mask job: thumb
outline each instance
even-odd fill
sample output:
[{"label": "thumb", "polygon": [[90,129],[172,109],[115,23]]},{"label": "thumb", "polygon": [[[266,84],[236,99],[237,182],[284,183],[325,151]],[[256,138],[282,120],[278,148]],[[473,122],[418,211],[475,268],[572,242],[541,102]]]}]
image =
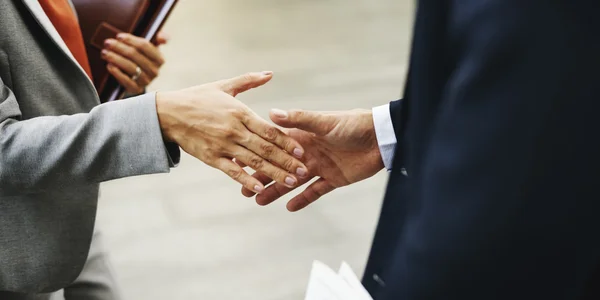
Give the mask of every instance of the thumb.
[{"label": "thumb", "polygon": [[271,120],[278,125],[287,128],[295,128],[314,133],[318,135],[325,135],[335,128],[338,119],[335,116],[321,112],[299,110],[285,111],[278,109],[271,109],[270,116]]},{"label": "thumb", "polygon": [[262,72],[254,72],[239,76],[229,79],[218,82],[220,85],[222,90],[227,93],[235,97],[238,94],[247,91],[247,90],[261,86],[271,80],[273,72],[269,71]]}]

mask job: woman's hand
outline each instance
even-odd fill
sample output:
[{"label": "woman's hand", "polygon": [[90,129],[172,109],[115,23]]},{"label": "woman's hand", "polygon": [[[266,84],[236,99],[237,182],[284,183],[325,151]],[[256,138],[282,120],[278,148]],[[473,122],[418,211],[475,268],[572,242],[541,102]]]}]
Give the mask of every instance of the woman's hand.
[{"label": "woman's hand", "polygon": [[283,186],[291,188],[295,187],[301,179],[308,175],[307,167],[299,160],[305,152],[298,142],[286,135],[275,126],[261,118],[241,102],[234,98],[237,94],[264,84],[272,78],[272,72],[251,73],[231,79],[219,81],[173,92],[158,92],[156,98],[158,118],[165,139],[177,143],[183,150],[207,164],[222,171],[251,191],[261,193],[265,186],[257,179],[248,174],[232,160],[234,158],[267,176]]},{"label": "woman's hand", "polygon": [[158,48],[158,45],[166,44],[167,38],[163,32],[159,32],[155,40],[156,45],[142,38],[126,33],[121,33],[117,35],[116,39],[107,39],[104,44],[105,48],[102,51],[102,58],[108,62],[107,67],[108,72],[115,77],[118,82],[131,94],[141,94],[145,89],[158,75],[160,67],[164,64],[164,59]]}]

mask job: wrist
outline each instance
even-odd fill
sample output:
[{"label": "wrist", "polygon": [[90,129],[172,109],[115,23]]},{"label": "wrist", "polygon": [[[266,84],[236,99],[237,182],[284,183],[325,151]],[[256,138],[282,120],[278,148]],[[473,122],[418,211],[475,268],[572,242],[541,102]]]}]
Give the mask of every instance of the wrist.
[{"label": "wrist", "polygon": [[378,142],[376,130],[374,123],[373,114],[372,110],[366,110],[364,113],[364,117],[366,120],[368,133],[366,134],[369,138],[369,155],[377,164],[377,168],[382,169],[386,166],[385,165],[380,146]]},{"label": "wrist", "polygon": [[176,119],[173,113],[174,110],[171,103],[168,99],[169,99],[169,92],[157,92],[155,97],[157,115],[162,135],[164,140],[168,142],[176,142],[176,130],[177,126],[176,123]]}]

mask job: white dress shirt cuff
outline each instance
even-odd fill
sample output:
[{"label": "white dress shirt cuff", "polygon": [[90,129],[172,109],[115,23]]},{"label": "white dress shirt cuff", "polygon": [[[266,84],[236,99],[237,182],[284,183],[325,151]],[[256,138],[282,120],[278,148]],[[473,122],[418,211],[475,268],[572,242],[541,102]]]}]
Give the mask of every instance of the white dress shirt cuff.
[{"label": "white dress shirt cuff", "polygon": [[389,104],[388,104],[372,108],[374,126],[379,148],[384,165],[387,170],[391,170],[397,141],[391,117]]}]

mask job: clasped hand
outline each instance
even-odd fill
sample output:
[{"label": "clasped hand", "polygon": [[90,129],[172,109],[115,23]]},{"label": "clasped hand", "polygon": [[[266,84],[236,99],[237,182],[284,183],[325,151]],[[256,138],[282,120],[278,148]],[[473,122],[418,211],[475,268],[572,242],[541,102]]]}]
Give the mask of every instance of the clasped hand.
[{"label": "clasped hand", "polygon": [[[288,128],[285,132],[301,144],[305,150],[303,161],[307,165],[309,172],[308,176],[303,177],[297,185],[292,187],[276,183],[269,186],[260,194],[256,196],[257,203],[261,205],[267,205],[312,179],[318,179],[313,182],[303,191],[294,196],[287,204],[287,209],[291,211],[298,211],[328,193],[340,187],[352,184],[370,177],[374,175],[384,167],[376,137],[371,110],[357,110],[334,112],[317,112],[296,110],[288,112],[279,110],[272,110],[270,117],[278,125]],[[252,176],[265,185],[273,182],[269,176],[259,171]],[[247,198],[256,194],[250,190],[243,187],[242,192]]]},{"label": "clasped hand", "polygon": [[[238,94],[265,84],[273,77],[271,72],[254,73],[173,92],[159,92],[156,96],[157,113],[164,138],[178,144],[182,149],[205,163],[222,171],[243,185],[242,192],[247,198],[256,195],[257,204],[266,205],[317,177],[308,187],[290,200],[286,208],[291,211],[297,211],[337,188],[363,180],[374,175],[384,167],[378,146],[371,112],[367,110],[358,110],[335,112],[290,111],[272,110],[270,116],[272,122],[286,129],[282,130],[261,118],[234,97]],[[251,176],[244,169],[247,166],[257,171]]]},{"label": "clasped hand", "polygon": [[301,179],[308,175],[307,167],[300,160],[304,153],[303,147],[295,140],[270,123],[261,118],[235,97],[238,94],[267,83],[272,77],[272,72],[251,73],[231,79],[219,81],[173,92],[157,92],[156,97],[157,112],[164,139],[178,144],[183,150],[207,164],[222,171],[249,190],[259,194],[265,187],[259,179],[251,176],[232,160],[233,158],[272,179],[280,185],[290,188],[295,187]]}]

